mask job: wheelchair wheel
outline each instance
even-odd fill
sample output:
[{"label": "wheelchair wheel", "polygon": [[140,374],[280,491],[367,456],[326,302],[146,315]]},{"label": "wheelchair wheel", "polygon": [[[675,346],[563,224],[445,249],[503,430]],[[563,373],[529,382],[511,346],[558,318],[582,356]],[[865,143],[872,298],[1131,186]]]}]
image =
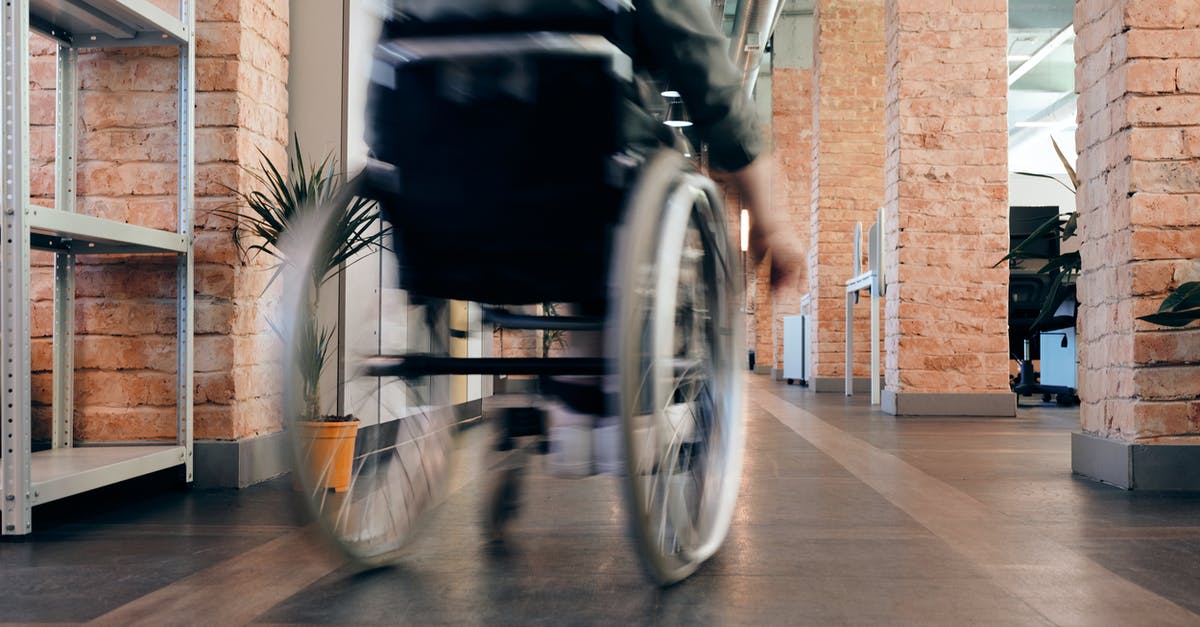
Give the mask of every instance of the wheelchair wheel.
[{"label": "wheelchair wheel", "polygon": [[[399,267],[392,249],[349,262],[365,286],[348,292],[344,334],[343,394],[345,414],[357,419],[343,439],[344,447],[339,453],[318,424],[304,419],[307,398],[315,391],[297,375],[305,359],[312,359],[311,347],[334,328],[331,315],[319,320],[317,313],[337,292],[323,294],[318,308],[312,278],[336,247],[327,234],[340,232],[338,221],[345,219],[344,200],[316,210],[290,228],[285,250],[288,263],[281,268],[282,308],[278,329],[284,342],[284,417],[293,452],[295,482],[302,498],[326,535],[353,560],[369,565],[388,563],[404,545],[427,513],[445,495],[456,434],[447,375],[412,378],[371,376],[364,370],[367,358],[381,354],[449,354],[448,302],[419,298],[398,288]],[[322,411],[333,409],[333,381],[321,380]],[[336,369],[330,362],[326,376]],[[391,248],[390,237],[383,248]]]},{"label": "wheelchair wheel", "polygon": [[651,161],[630,199],[613,277],[616,333],[610,333],[619,386],[619,410],[623,423],[632,532],[649,574],[663,586],[684,579],[717,550],[727,534],[740,481],[743,449],[742,380],[734,364],[740,363],[743,324],[738,303],[741,287],[721,208],[711,181],[687,170],[683,158],[674,152],[662,152]]}]

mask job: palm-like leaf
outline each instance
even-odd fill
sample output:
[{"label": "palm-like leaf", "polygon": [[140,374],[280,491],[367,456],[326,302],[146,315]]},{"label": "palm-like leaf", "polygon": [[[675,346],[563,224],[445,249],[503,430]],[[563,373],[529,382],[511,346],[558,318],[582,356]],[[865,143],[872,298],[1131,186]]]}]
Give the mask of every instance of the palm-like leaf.
[{"label": "palm-like leaf", "polygon": [[[1036,318],[1029,329],[1031,333],[1036,332],[1051,319],[1068,294],[1064,287],[1074,282],[1081,269],[1081,258],[1079,252],[1075,251],[1057,255],[1048,259],[1038,272],[1050,276],[1049,290]],[[1045,258],[1038,250],[1041,242],[1048,238],[1054,238],[1063,243],[1077,235],[1077,212],[1066,216],[1057,215],[1048,219],[1017,245],[993,267],[1012,260]],[[1073,193],[1077,193],[1079,182],[1077,175],[1055,140],[1051,138],[1053,147],[1071,182],[1069,187],[1057,177],[1041,173],[1017,172],[1023,175],[1049,179],[1063,186]]]},{"label": "palm-like leaf", "polygon": [[1076,192],[1080,186],[1080,182],[1075,170],[1065,156],[1054,138],[1051,136],[1051,142],[1057,156],[1067,173]]},{"label": "palm-like leaf", "polygon": [[1189,282],[1183,284],[1163,301],[1157,313],[1139,317],[1142,320],[1164,326],[1181,327],[1200,319],[1200,282]]},{"label": "palm-like leaf", "polygon": [[333,211],[334,217],[311,259],[308,286],[287,286],[288,289],[310,290],[313,313],[298,334],[294,349],[304,392],[306,419],[316,419],[319,415],[318,388],[321,373],[332,355],[334,330],[330,327],[319,328],[316,322],[316,295],[320,286],[343,271],[363,253],[381,249],[389,231],[378,226],[378,208],[374,202],[357,196],[358,183],[338,171],[336,162],[330,154],[316,162],[306,162],[297,137],[284,172],[261,151],[259,167],[244,170],[260,184],[252,191],[232,190],[238,198],[237,207],[217,209],[215,213],[238,223],[233,232],[235,244],[245,258],[263,254],[273,259],[272,273],[265,290],[270,288],[289,264],[287,245],[289,232],[296,226],[307,222],[320,212]]}]

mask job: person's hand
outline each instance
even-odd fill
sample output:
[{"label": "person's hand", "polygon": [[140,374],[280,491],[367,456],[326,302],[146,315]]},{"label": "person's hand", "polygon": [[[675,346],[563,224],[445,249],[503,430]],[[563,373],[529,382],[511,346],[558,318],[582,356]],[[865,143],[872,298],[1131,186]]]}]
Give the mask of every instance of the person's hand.
[{"label": "person's hand", "polygon": [[804,249],[799,239],[790,233],[776,233],[767,239],[767,248],[770,255],[770,283],[772,289],[777,289],[783,286],[798,287],[806,268]]}]

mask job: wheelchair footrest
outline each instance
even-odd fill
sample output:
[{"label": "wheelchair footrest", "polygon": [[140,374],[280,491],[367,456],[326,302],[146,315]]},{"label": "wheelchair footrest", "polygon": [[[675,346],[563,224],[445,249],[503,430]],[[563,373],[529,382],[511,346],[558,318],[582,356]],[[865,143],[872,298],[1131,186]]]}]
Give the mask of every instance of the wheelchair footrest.
[{"label": "wheelchair footrest", "polygon": [[545,411],[537,407],[511,407],[505,408],[502,415],[504,422],[506,437],[521,437],[545,434]]}]

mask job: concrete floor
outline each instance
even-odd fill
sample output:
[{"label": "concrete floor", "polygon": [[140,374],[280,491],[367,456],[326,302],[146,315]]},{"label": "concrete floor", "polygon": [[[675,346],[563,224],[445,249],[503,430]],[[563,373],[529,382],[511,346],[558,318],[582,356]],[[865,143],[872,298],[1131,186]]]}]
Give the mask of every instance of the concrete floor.
[{"label": "concrete floor", "polygon": [[[23,540],[0,542],[0,623],[201,624],[473,624],[1104,625],[1200,625],[1200,495],[1128,493],[1070,476],[1069,432],[1077,426],[1076,409],[1023,407],[1017,419],[896,419],[867,406],[865,396],[819,395],[750,375],[749,435],[745,478],[733,528],[724,548],[690,580],[667,590],[652,588],[643,577],[627,536],[618,480],[607,476],[568,481],[530,472],[525,507],[505,552],[488,549],[479,529],[480,483],[468,468],[458,489],[398,566],[362,572],[314,544],[291,504],[290,482],[282,479],[241,491],[184,491],[165,486],[161,477],[141,480],[35,509],[35,533]],[[481,443],[488,433],[477,427],[465,436]]]}]

